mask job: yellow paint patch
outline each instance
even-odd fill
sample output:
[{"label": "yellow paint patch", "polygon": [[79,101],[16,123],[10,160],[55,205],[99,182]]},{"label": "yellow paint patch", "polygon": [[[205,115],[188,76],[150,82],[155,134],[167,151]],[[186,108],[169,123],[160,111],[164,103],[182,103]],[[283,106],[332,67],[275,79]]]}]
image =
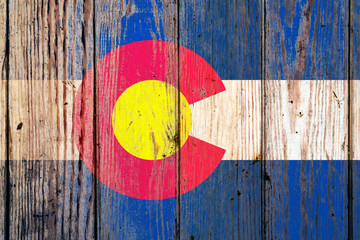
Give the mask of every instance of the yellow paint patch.
[{"label": "yellow paint patch", "polygon": [[[112,123],[115,135],[118,141],[125,150],[131,154],[139,158],[149,160],[156,160],[171,156],[185,143],[190,133],[192,121],[191,110],[186,98],[173,86],[165,82],[154,80],[147,80],[135,84],[124,91],[118,99],[114,107],[112,117]],[[179,116],[178,104],[180,99],[180,116]],[[180,120],[180,131],[178,125]]]}]

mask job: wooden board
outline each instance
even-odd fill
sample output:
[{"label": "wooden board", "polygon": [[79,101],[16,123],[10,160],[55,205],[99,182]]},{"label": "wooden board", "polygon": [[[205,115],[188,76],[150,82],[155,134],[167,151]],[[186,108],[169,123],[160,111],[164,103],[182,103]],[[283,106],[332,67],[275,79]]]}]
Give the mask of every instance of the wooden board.
[{"label": "wooden board", "polygon": [[[6,161],[7,157],[6,144],[7,144],[6,133],[6,124],[1,124],[0,127],[0,179],[3,179],[0,183],[0,195],[3,200],[0,201],[0,213],[2,217],[0,219],[0,238],[4,240],[6,228],[5,228],[8,215],[6,214],[7,198],[7,173],[8,175]],[[6,91],[8,82],[5,80],[1,80],[0,83],[0,120],[2,123],[6,123],[6,112],[7,96]]]},{"label": "wooden board", "polygon": [[[84,0],[80,1],[0,0],[0,120],[9,124],[0,124],[0,180],[0,196],[4,196],[0,206],[0,239],[34,238],[85,239],[285,239],[289,238],[358,239],[360,233],[359,162],[346,160],[359,160],[359,98],[358,39],[359,5],[356,1],[342,0],[331,1],[299,0],[295,1],[205,0],[170,1],[164,0]],[[115,191],[95,178],[116,167],[113,162],[104,168],[100,167],[106,150],[111,152],[111,144],[100,142],[101,117],[115,91],[112,85],[100,90],[102,78],[94,74],[91,89],[95,103],[90,127],[94,127],[95,171],[93,175],[83,160],[75,143],[73,128],[74,101],[81,81],[94,65],[107,54],[118,47],[141,40],[164,40],[187,47],[207,61],[224,81],[226,91],[191,105],[193,120],[191,135],[226,149],[224,158],[211,176],[194,189],[178,197],[152,201],[128,197]],[[182,52],[175,48],[168,52],[168,65],[181,67]],[[181,163],[177,154],[174,181],[178,192],[185,184],[180,180]],[[182,90],[175,67],[167,80]],[[109,62],[110,69],[116,69],[116,58]],[[104,92],[108,93],[105,100],[98,97]],[[179,107],[177,98],[173,103],[175,110]],[[97,66],[93,72],[99,74],[101,67]],[[347,32],[349,20],[351,24],[351,32]]]},{"label": "wooden board", "polygon": [[6,211],[8,202],[7,186],[8,180],[8,168],[6,160],[7,160],[7,133],[6,129],[7,121],[7,88],[8,84],[7,80],[8,68],[8,51],[6,51],[7,35],[6,27],[8,23],[7,20],[7,7],[6,0],[0,0],[0,68],[0,120],[1,124],[0,125],[0,179],[3,179],[0,182],[0,194],[2,201],[0,201],[0,215],[2,216],[0,219],[0,239],[4,239],[8,234],[6,223],[10,212]]},{"label": "wooden board", "polygon": [[352,180],[349,190],[349,208],[350,217],[349,218],[349,229],[354,239],[360,238],[360,193],[360,172],[359,174],[360,166],[360,98],[359,94],[360,88],[360,70],[359,66],[360,54],[360,37],[359,33],[360,29],[360,1],[351,1],[350,10],[350,37],[349,41],[350,45],[350,64],[349,68],[350,82],[350,96],[349,100],[350,106],[350,134],[351,138],[350,145],[350,159],[353,160],[350,164],[349,179]]},{"label": "wooden board", "polygon": [[68,79],[81,79],[92,62],[92,6],[91,1],[48,1],[48,2],[34,0],[30,1],[10,1],[10,56],[9,97],[10,143],[8,147],[10,155],[10,210],[9,234],[10,239],[25,238],[77,238],[86,239],[94,237],[94,205],[95,201],[93,191],[94,185],[91,173],[85,168],[79,158],[72,136],[72,108],[75,95],[75,81]]},{"label": "wooden board", "polygon": [[[270,239],[277,238],[320,238],[331,239],[348,238],[348,207],[347,202],[348,168],[347,161],[333,161],[335,160],[348,160],[348,92],[347,71],[348,62],[347,51],[347,1],[266,1],[265,50],[264,117],[264,159],[273,161],[263,162],[263,211],[264,217],[263,236]],[[304,160],[302,161],[277,161],[279,160]]]},{"label": "wooden board", "polygon": [[[360,176],[359,172],[360,166],[360,153],[359,149],[360,143],[359,139],[360,129],[360,125],[359,121],[360,117],[360,99],[358,95],[360,88],[360,84],[359,77],[355,75],[358,70],[356,65],[352,65],[353,73],[350,88],[350,109],[351,113],[350,118],[350,134],[351,138],[350,145],[350,159],[353,161],[349,163],[349,180],[352,180],[351,184],[349,187],[349,196],[351,196],[349,203],[349,214],[351,214],[349,218],[349,230],[352,234],[354,239],[360,238],[360,233],[359,229],[360,225],[360,219],[358,214],[360,213],[360,201],[359,190]],[[354,52],[353,59],[353,63],[357,62],[355,58],[359,57],[357,52]]]},{"label": "wooden board", "polygon": [[261,223],[260,163],[257,161],[261,159],[260,151],[261,111],[261,82],[256,80],[261,80],[261,43],[260,39],[261,29],[261,12],[260,1],[217,1],[199,0],[201,1],[181,1],[180,24],[180,45],[190,48],[211,64],[224,82],[226,91],[194,104],[193,109],[193,135],[226,149],[225,155],[217,170],[206,181],[191,192],[181,196],[181,225],[180,239],[261,239],[259,227]]},{"label": "wooden board", "polygon": [[[178,7],[175,1],[130,1],[96,1],[96,41],[97,61],[112,51],[119,47],[135,41],[148,40],[162,40],[177,43],[177,17]],[[98,187],[98,236],[105,239],[175,239],[178,221],[177,198],[153,201],[131,198],[119,193],[99,182]],[[103,175],[111,169],[121,168],[122,163],[110,159],[110,164],[101,164],[106,161],[106,155],[115,151],[109,148],[118,143],[101,141],[102,132],[104,128],[101,124],[105,120],[99,120],[102,116],[106,116],[106,111],[113,111],[107,107],[113,98],[117,98],[116,94],[117,88],[121,88],[124,82],[116,82],[117,86],[103,84],[104,78],[99,73],[105,68],[113,69],[110,79],[118,79],[117,68],[122,68],[123,62],[118,60],[119,56],[115,56],[103,65],[96,65],[95,87],[97,97],[105,92],[103,99],[96,98],[96,115],[99,116],[96,121],[97,141],[96,175]],[[178,62],[178,49],[169,50],[166,57],[168,69],[177,68]],[[166,81],[171,83],[178,88],[178,72],[169,70]],[[177,100],[167,106],[177,110]],[[138,95],[134,95],[134,99],[140,98],[143,93],[139,92]],[[133,175],[137,175],[139,170],[132,170],[128,171],[133,171]],[[156,59],[151,64],[156,65]],[[172,181],[176,182],[175,175]],[[156,75],[151,77],[156,79]]]},{"label": "wooden board", "polygon": [[[261,80],[224,80],[226,91],[219,93],[204,100],[191,105],[193,123],[192,124],[191,135],[196,137],[202,140],[223,148],[226,150],[223,160],[260,160],[261,140]],[[212,127],[221,125],[221,129]]]}]

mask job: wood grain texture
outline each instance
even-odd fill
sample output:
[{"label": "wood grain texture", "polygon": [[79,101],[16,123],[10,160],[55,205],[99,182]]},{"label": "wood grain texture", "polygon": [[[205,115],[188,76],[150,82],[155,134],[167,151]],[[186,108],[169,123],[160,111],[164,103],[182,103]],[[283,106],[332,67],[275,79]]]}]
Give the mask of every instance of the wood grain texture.
[{"label": "wood grain texture", "polygon": [[205,141],[227,150],[222,160],[260,160],[261,126],[261,80],[224,80],[226,91],[220,93],[198,102],[191,105],[193,122],[192,126],[191,135]]},{"label": "wood grain texture", "polygon": [[0,128],[0,180],[1,178],[0,185],[0,194],[1,198],[0,203],[0,239],[4,239],[5,235],[6,217],[5,211],[6,207],[6,201],[7,197],[6,188],[7,181],[6,174],[7,169],[6,168],[6,164],[5,160],[7,159],[7,154],[6,147],[7,143],[6,138],[6,124],[2,124],[6,122],[6,114],[7,96],[6,91],[8,82],[5,80],[0,80],[0,123],[1,121]]},{"label": "wood grain texture", "polygon": [[[351,146],[350,150],[351,168],[352,180],[350,196],[352,197],[351,201],[352,205],[351,212],[352,226],[348,226],[352,228],[353,239],[357,239],[360,238],[360,215],[360,185],[360,172],[359,174],[360,166],[360,113],[360,99],[359,95],[360,87],[360,76],[356,74],[359,70],[355,59],[359,57],[359,52],[355,51],[356,46],[352,54],[353,54],[353,75],[351,79],[350,97],[350,113],[351,111],[350,120],[350,134],[351,138],[350,145]],[[358,36],[353,38],[354,43],[355,45]],[[352,15],[355,17],[360,17],[356,15]],[[360,4],[356,7],[359,8]]]},{"label": "wood grain texture", "polygon": [[263,166],[263,235],[268,239],[299,238],[343,239],[348,237],[348,221],[347,189],[348,170],[347,161],[332,161],[334,160],[348,160],[348,94],[347,69],[348,65],[347,50],[347,1],[281,1],[275,0],[265,2],[266,17],[265,34],[266,39],[265,52],[264,112],[264,160],[324,160],[322,161],[264,161]]},{"label": "wood grain texture", "polygon": [[[286,1],[216,0],[177,1],[159,0],[96,0],[95,7],[92,0],[10,1],[10,81],[6,81],[5,56],[6,14],[6,0],[0,0],[0,121],[5,123],[7,104],[9,98],[10,145],[6,145],[6,124],[0,124],[0,179],[4,179],[10,170],[10,208],[5,209],[6,200],[0,201],[0,215],[5,216],[5,210],[10,211],[10,222],[4,222],[5,217],[0,218],[0,239],[4,238],[5,226],[10,225],[10,239],[26,238],[53,239],[243,239],[331,239],[360,238],[360,165],[357,160],[352,162],[336,160],[360,159],[360,107],[359,35],[360,9],[359,1],[339,0],[331,1],[309,0]],[[228,150],[224,160],[209,178],[193,190],[176,198],[154,201],[134,199],[116,192],[97,181],[81,160],[73,139],[72,126],[72,115],[75,93],[80,81],[95,63],[113,49],[131,42],[152,39],[178,43],[194,51],[210,63],[225,82],[227,91],[193,105],[193,135]],[[101,91],[108,93],[107,97],[114,97],[114,85],[100,90],[101,77],[94,76],[95,97]],[[99,167],[105,151],[111,151],[109,144],[98,141],[96,160]],[[107,101],[96,99],[96,126],[102,125],[99,117],[104,111]],[[169,65],[178,66],[178,53],[176,49],[167,56]],[[351,11],[351,38],[348,46],[347,20]],[[6,181],[0,181],[0,196],[6,196]],[[10,169],[6,169],[5,161],[7,148],[10,154]],[[177,79],[177,71],[169,73],[169,78]],[[180,189],[179,175],[173,179]],[[265,27],[261,23],[262,13],[265,20]],[[351,68],[351,84],[347,79]],[[107,169],[97,168],[96,174]]]},{"label": "wood grain texture", "polygon": [[92,175],[79,160],[79,156],[73,141],[72,130],[72,107],[75,95],[74,79],[82,79],[84,73],[92,62],[92,1],[42,1],[33,0],[29,1],[10,1],[10,79],[9,83],[10,141],[9,149],[10,155],[10,223],[10,239],[27,238],[38,238],[85,239],[94,238],[94,200]]},{"label": "wood grain texture", "polygon": [[[96,0],[96,57],[97,61],[113,50],[128,43],[145,40],[162,40],[177,43],[178,29],[178,6],[177,1],[159,0],[144,1],[134,0],[126,0],[108,1]],[[176,198],[154,201],[149,201],[131,198],[118,193],[99,182],[97,199],[98,217],[98,237],[106,239],[175,239],[178,219],[176,203]],[[97,143],[97,174],[105,174],[108,168],[112,169],[121,166],[121,162],[112,161],[104,167],[99,166],[108,153],[114,155],[112,144],[119,144],[115,142],[101,142],[98,137],[101,131],[106,132],[106,129],[102,129],[100,117],[96,119]],[[103,99],[96,98],[96,116],[107,116],[109,110],[106,106],[111,102],[110,98],[117,99],[116,88],[122,86],[120,81],[117,86],[102,85],[103,78],[99,75],[95,75],[95,81],[96,93],[105,93]],[[163,69],[169,70],[166,74],[166,81],[171,83],[178,88],[178,49],[167,50],[166,62],[167,66]],[[109,78],[118,79],[116,70],[122,63],[114,58],[112,61],[107,62],[104,66],[96,66],[96,73],[101,72],[100,68],[105,68],[109,67],[114,70]],[[173,104],[173,108],[177,111],[177,99]],[[134,98],[142,97],[140,92]],[[176,175],[172,181],[176,182]],[[158,64],[154,59],[153,64]],[[135,169],[134,175],[138,175]]]},{"label": "wood grain texture", "polygon": [[0,3],[0,80],[5,80],[6,78],[6,66],[5,62],[7,61],[6,56],[6,25],[7,27],[6,20],[7,20],[6,17],[7,7],[6,0],[1,0]]},{"label": "wood grain texture", "polygon": [[352,204],[351,214],[352,225],[350,226],[352,231],[353,239],[360,239],[360,160],[360,98],[359,94],[360,90],[360,69],[359,65],[360,61],[360,33],[359,35],[360,27],[360,1],[356,1],[351,1],[350,12],[350,52],[350,104],[350,143],[350,159],[354,161],[351,162],[351,174],[352,182],[350,192],[351,199],[350,204]]},{"label": "wood grain texture", "polygon": [[348,81],[342,80],[266,80],[265,85],[265,94],[266,98],[265,107],[265,141],[266,147],[265,151],[267,160],[347,160],[348,130],[347,126],[348,116],[347,102],[348,96]]},{"label": "wood grain texture", "polygon": [[7,159],[7,127],[7,102],[8,98],[7,93],[8,80],[7,82],[8,66],[8,58],[6,48],[7,28],[7,4],[6,0],[0,0],[0,180],[0,200],[0,239],[4,239],[7,235],[6,225],[8,220],[8,212],[6,212],[8,196],[7,192],[8,174],[8,169],[6,161]]},{"label": "wood grain texture", "polygon": [[[225,143],[240,144],[233,148],[225,149],[229,151],[226,159],[232,159],[236,161],[222,161],[217,169],[208,180],[189,193],[181,196],[181,225],[180,239],[260,239],[261,210],[260,173],[260,141],[259,130],[261,99],[260,84],[261,74],[261,44],[260,37],[262,27],[261,22],[261,2],[243,0],[237,1],[202,0],[198,1],[181,1],[180,8],[180,44],[194,51],[206,60],[216,71],[221,79],[234,81],[241,79],[240,83],[233,83],[234,88],[230,87],[224,92],[195,104],[193,107],[196,112],[202,106],[206,106],[206,114],[200,117],[194,113],[197,118],[194,122],[194,133],[204,126],[211,139],[214,135],[219,135],[220,139],[229,136]],[[236,92],[238,97],[226,102],[226,96],[233,96]],[[215,104],[206,105],[215,99],[221,100]],[[246,149],[240,146],[246,142]],[[224,115],[216,119],[218,113]],[[209,128],[209,123],[217,123]],[[231,132],[236,132],[232,136]],[[215,142],[221,146],[220,142]]]}]

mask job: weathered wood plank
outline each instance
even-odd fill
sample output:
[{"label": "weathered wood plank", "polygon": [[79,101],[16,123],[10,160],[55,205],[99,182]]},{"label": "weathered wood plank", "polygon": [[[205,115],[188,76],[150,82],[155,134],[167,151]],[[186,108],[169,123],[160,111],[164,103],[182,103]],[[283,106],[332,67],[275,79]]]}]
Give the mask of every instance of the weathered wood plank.
[{"label": "weathered wood plank", "polygon": [[347,125],[348,114],[347,105],[347,100],[348,96],[347,91],[348,84],[346,80],[266,80],[265,86],[266,92],[265,114],[266,156],[268,160],[347,160],[347,142],[348,138]]},{"label": "weathered wood plank", "polygon": [[[152,1],[132,0],[105,1],[97,0],[96,5],[96,41],[97,61],[113,50],[129,43],[145,40],[162,40],[177,43],[177,1],[164,1],[156,0]],[[98,189],[98,230],[100,238],[109,239],[176,239],[176,198],[161,200],[145,200],[128,197],[100,183]],[[120,55],[114,55],[112,59],[104,65],[97,65],[96,70],[95,83],[97,96],[101,96],[96,99],[97,131],[97,176],[105,175],[109,172],[116,174],[115,170],[127,165],[128,158],[117,159],[114,153],[114,144],[120,144],[116,141],[102,142],[105,133],[113,131],[101,126],[99,122],[106,122],[107,117],[112,115],[111,103],[118,98],[116,91],[124,85],[126,80],[117,82],[117,69],[125,68],[121,65],[127,60]],[[167,49],[166,64],[166,82],[170,82],[178,88],[177,78],[178,54],[177,48],[173,49]],[[127,170],[135,176],[141,175],[142,167],[135,163]],[[108,67],[113,70],[106,80],[100,73]],[[128,184],[134,184],[130,182],[122,183],[120,180],[110,179],[110,181],[117,181],[115,185]],[[134,101],[141,98],[143,93],[139,92],[133,96]],[[177,100],[168,105],[173,105],[173,109],[177,109]],[[151,64],[157,66],[157,54]],[[139,76],[143,78],[142,69],[137,69]],[[159,55],[164,54],[164,50],[157,49]],[[143,80],[157,79],[155,75]],[[161,170],[153,168],[154,175]],[[153,177],[151,181],[156,183],[159,179]],[[114,158],[108,159],[109,154],[113,154]],[[116,84],[110,85],[105,84],[112,81]],[[142,188],[151,188],[145,184]],[[139,54],[134,47],[133,52]],[[172,181],[176,183],[176,175]],[[163,188],[155,190],[162,192]],[[154,56],[141,56],[150,58]],[[137,196],[141,194],[136,191]]]},{"label": "weathered wood plank", "polygon": [[335,160],[348,160],[348,121],[347,42],[347,17],[348,5],[346,0],[332,1],[266,1],[265,55],[264,116],[264,160],[299,160],[297,161],[267,161],[263,162],[264,204],[263,235],[269,239],[282,238],[308,238],[339,239],[348,238],[348,216],[347,193],[348,165],[347,161],[333,161]]},{"label": "weathered wood plank", "polygon": [[92,41],[92,1],[32,1],[10,1],[10,79],[9,83],[10,123],[10,182],[11,186],[10,223],[10,239],[33,238],[90,239],[94,238],[94,200],[92,175],[79,158],[72,134],[72,111],[75,94],[75,79],[82,79],[93,60]]},{"label": "weathered wood plank", "polygon": [[0,185],[0,194],[1,198],[0,203],[0,240],[5,238],[6,215],[5,213],[7,197],[6,187],[7,181],[7,170],[6,165],[7,153],[6,148],[7,144],[6,135],[6,112],[7,100],[6,91],[8,82],[5,80],[0,80],[0,123],[1,121],[0,128],[0,180],[1,178]]},{"label": "weathered wood plank", "polygon": [[359,94],[360,90],[360,69],[359,65],[360,61],[360,33],[359,35],[360,27],[360,1],[351,1],[350,11],[350,74],[350,137],[350,159],[355,161],[351,161],[351,176],[352,182],[349,196],[351,196],[349,203],[351,206],[352,214],[349,218],[353,222],[349,222],[352,233],[353,239],[360,239],[360,171],[360,106],[360,98]]},{"label": "weathered wood plank", "polygon": [[220,93],[191,105],[193,122],[192,125],[191,135],[205,141],[227,150],[223,158],[225,160],[260,160],[261,126],[261,80],[224,80],[226,91]]},{"label": "weathered wood plank", "polygon": [[260,239],[261,214],[260,169],[260,161],[261,91],[261,43],[261,16],[260,1],[219,1],[202,0],[198,1],[180,1],[180,44],[194,51],[206,60],[216,71],[225,82],[226,91],[204,100],[198,102],[193,105],[193,136],[206,140],[227,150],[222,162],[212,175],[199,186],[193,190],[181,196],[181,217],[180,222],[181,228],[180,239]]},{"label": "weathered wood plank", "polygon": [[5,239],[5,232],[6,220],[7,216],[5,213],[7,195],[6,190],[7,177],[6,176],[7,170],[5,161],[7,158],[7,148],[6,127],[7,95],[6,96],[8,82],[6,80],[7,76],[6,75],[7,73],[6,68],[8,63],[6,57],[6,28],[7,24],[6,21],[6,17],[7,7],[6,0],[0,0],[0,123],[0,169],[0,195],[2,200],[0,200],[0,239]]},{"label": "weathered wood plank", "polygon": [[[353,36],[353,46],[352,71],[352,75],[351,79],[357,79],[355,80],[351,80],[350,86],[350,131],[351,129],[350,136],[350,159],[354,161],[351,162],[351,176],[352,182],[350,191],[349,196],[352,198],[350,202],[352,208],[351,209],[352,213],[351,218],[352,222],[349,222],[349,228],[351,228],[353,236],[353,239],[358,239],[360,236],[360,215],[360,189],[359,185],[360,181],[360,172],[359,174],[360,166],[360,101],[359,93],[360,89],[360,76],[357,75],[359,70],[357,64],[359,55],[356,44],[358,36]],[[357,14],[353,14],[354,17],[358,17]]]},{"label": "weathered wood plank", "polygon": [[[7,22],[6,24],[6,19],[7,5],[6,0],[0,0],[0,68],[1,66],[0,73],[0,80],[5,80],[6,78],[6,66],[5,62],[7,61],[6,56],[6,30]],[[1,88],[4,89],[6,88]]]}]

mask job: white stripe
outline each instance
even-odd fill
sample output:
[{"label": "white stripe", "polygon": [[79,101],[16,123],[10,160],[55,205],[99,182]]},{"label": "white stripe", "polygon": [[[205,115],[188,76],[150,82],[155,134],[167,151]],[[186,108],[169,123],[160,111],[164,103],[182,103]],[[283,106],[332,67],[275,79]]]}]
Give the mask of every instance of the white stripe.
[{"label": "white stripe", "polygon": [[226,89],[227,90],[191,105],[193,122],[191,135],[205,141],[225,149],[226,151],[223,160],[253,160],[259,158],[260,154],[261,118],[261,81],[257,80],[223,80]]}]

